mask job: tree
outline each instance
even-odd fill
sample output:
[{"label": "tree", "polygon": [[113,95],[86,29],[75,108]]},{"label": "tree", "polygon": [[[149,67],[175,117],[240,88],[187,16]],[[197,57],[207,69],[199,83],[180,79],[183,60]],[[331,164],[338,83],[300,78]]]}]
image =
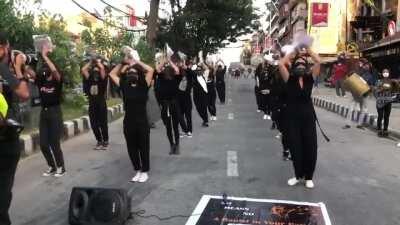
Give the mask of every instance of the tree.
[{"label": "tree", "polygon": [[150,11],[149,16],[147,22],[147,35],[146,33],[147,40],[151,47],[155,47],[157,35],[158,25],[158,14],[160,2],[160,0],[151,0],[150,5]]},{"label": "tree", "polygon": [[173,49],[182,51],[188,55],[195,56],[198,51],[202,50],[206,53],[214,53],[217,49],[226,46],[226,41],[237,42],[236,38],[244,34],[248,33],[257,28],[256,19],[258,18],[254,11],[252,4],[252,0],[187,0],[186,5],[179,10],[179,7],[175,7],[176,11],[171,18],[165,20],[161,20],[160,31],[157,40],[158,47],[162,47],[165,43],[169,43]]}]

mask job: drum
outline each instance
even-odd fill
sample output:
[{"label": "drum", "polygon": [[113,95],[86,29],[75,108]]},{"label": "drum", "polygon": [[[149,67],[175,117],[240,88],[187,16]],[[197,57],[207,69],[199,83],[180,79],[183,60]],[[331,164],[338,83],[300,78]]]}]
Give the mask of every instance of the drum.
[{"label": "drum", "polygon": [[362,77],[355,73],[353,73],[353,74],[349,76],[344,80],[344,84],[347,89],[354,95],[358,97],[366,97],[369,93],[371,90],[369,86],[365,80]]}]

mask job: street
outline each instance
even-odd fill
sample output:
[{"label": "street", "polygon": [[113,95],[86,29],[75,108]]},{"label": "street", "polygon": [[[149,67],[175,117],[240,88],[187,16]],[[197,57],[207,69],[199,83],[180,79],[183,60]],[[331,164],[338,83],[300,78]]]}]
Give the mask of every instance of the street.
[{"label": "street", "polygon": [[[65,142],[62,146],[65,156],[67,175],[59,179],[41,177],[41,173],[46,169],[46,163],[40,153],[20,161],[14,188],[14,197],[10,211],[14,225],[67,225],[69,198],[72,187],[80,186],[125,188],[132,197],[132,211],[146,210],[145,215],[153,214],[162,217],[177,215],[190,215],[203,194],[221,195],[225,192],[228,196],[315,202],[325,202],[333,225],[391,225],[400,224],[400,151],[394,147],[394,140],[378,138],[372,131],[354,129],[342,130],[343,119],[335,114],[322,110],[316,110],[322,126],[332,140],[328,144],[319,133],[319,154],[315,180],[316,188],[308,191],[301,185],[290,187],[286,184],[288,178],[293,176],[292,163],[283,161],[280,141],[275,138],[277,130],[270,130],[271,122],[262,119],[262,114],[256,112],[253,79],[242,79],[227,81],[227,105],[217,104],[218,121],[211,122],[209,128],[201,128],[198,113],[193,108],[194,130],[193,139],[182,139],[180,156],[168,156],[169,146],[163,124],[159,121],[156,129],[151,130],[151,168],[149,182],[142,184],[128,182],[134,173],[128,156],[122,131],[122,118],[110,125],[110,151],[92,151],[95,141],[92,133],[87,133]],[[152,218],[145,219],[136,217],[127,224],[132,225],[172,225],[185,224],[187,218],[178,218],[162,221]]]}]

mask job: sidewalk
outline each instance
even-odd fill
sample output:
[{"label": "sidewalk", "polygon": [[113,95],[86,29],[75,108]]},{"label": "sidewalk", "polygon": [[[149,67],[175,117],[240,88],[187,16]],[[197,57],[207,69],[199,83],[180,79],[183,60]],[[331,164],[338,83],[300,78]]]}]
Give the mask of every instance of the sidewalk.
[{"label": "sidewalk", "polygon": [[[353,98],[350,93],[347,93],[346,97],[338,97],[334,88],[319,87],[313,91],[313,97],[314,105],[335,113],[343,117],[344,120],[347,116],[352,116],[352,121],[357,122],[362,120],[365,124],[372,128],[376,128],[377,122],[377,118],[376,101],[373,96],[368,97],[367,102],[368,114],[365,118],[361,118],[360,114],[359,109],[355,109],[354,111],[350,112],[351,107]],[[400,139],[400,104],[393,104],[391,113],[390,117],[389,130],[392,135]],[[345,120],[343,122],[343,127],[345,124]]]}]

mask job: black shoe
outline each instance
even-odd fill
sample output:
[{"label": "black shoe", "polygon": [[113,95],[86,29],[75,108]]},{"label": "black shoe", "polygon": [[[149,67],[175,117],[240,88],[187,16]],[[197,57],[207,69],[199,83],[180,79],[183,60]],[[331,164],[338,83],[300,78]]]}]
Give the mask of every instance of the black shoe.
[{"label": "black shoe", "polygon": [[174,154],[177,155],[181,154],[180,153],[180,146],[179,145],[175,145],[175,150]]},{"label": "black shoe", "polygon": [[209,127],[209,126],[207,122],[203,122],[202,127]]},{"label": "black shoe", "polygon": [[386,130],[384,130],[382,134],[384,138],[385,137],[388,137],[389,136],[389,132]]},{"label": "black shoe", "polygon": [[284,161],[288,161],[291,160],[290,152],[287,150],[286,149],[283,153],[283,159]]},{"label": "black shoe", "polygon": [[352,127],[350,125],[346,125],[341,128],[343,129],[350,129]]}]

